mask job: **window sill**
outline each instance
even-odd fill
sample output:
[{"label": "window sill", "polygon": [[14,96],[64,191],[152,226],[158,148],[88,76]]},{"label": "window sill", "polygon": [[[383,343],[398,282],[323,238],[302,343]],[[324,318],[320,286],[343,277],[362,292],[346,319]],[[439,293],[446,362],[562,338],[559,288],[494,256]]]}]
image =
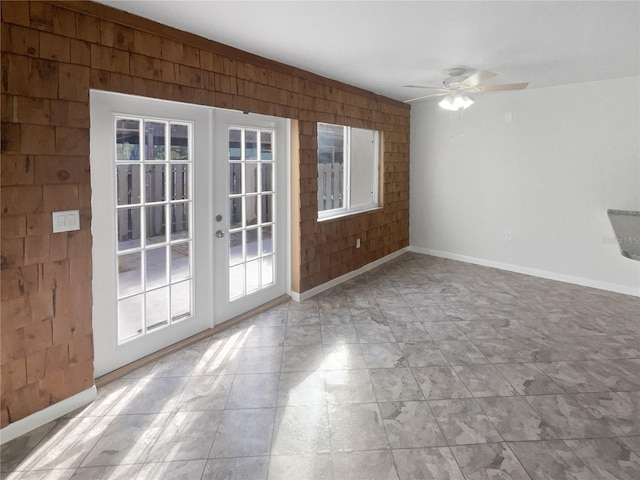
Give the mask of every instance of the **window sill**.
[{"label": "window sill", "polygon": [[342,211],[334,215],[318,217],[317,220],[319,223],[339,219],[364,213],[370,213],[381,210],[384,208],[378,205],[374,205],[376,206],[364,207],[360,209],[346,211]]}]

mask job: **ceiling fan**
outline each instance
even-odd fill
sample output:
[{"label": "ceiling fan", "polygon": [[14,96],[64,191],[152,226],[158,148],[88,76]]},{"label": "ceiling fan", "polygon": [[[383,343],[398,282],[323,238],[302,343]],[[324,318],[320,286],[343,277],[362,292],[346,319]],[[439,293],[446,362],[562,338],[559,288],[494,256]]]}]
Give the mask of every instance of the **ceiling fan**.
[{"label": "ceiling fan", "polygon": [[512,90],[520,90],[524,89],[528,86],[528,82],[522,83],[503,84],[493,85],[484,85],[485,82],[495,77],[497,74],[486,71],[479,71],[469,76],[464,68],[454,68],[448,71],[449,77],[442,82],[442,86],[412,85],[405,85],[405,87],[426,89],[435,91],[435,92],[405,101],[405,103],[409,103],[427,98],[441,96],[446,96],[439,104],[444,109],[454,111],[467,108],[474,102],[467,94],[469,93],[479,93]]}]

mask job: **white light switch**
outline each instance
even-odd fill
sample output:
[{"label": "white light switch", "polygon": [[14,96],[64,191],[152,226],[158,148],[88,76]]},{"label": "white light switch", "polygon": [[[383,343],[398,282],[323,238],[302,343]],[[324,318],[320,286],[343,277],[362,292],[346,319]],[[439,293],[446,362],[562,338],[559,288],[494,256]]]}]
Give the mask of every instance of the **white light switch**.
[{"label": "white light switch", "polygon": [[79,210],[69,210],[67,211],[52,212],[53,233],[56,233],[68,231],[79,230],[80,228],[79,215]]}]

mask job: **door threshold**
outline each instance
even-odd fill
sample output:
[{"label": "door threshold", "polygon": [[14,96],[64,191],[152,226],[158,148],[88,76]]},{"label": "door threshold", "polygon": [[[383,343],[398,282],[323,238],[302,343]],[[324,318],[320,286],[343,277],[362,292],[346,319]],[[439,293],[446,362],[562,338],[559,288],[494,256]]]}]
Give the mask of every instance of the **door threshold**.
[{"label": "door threshold", "polygon": [[290,300],[290,296],[285,294],[251,310],[222,323],[155,352],[117,369],[101,376],[95,379],[95,386],[99,388],[134,371],[139,368],[161,358],[207,338],[222,332],[241,323],[249,318]]}]

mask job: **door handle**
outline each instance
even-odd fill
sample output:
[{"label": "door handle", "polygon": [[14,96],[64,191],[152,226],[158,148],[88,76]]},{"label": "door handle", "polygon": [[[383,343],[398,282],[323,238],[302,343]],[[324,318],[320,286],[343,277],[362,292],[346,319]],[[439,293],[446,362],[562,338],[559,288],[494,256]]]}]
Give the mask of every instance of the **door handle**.
[{"label": "door handle", "polygon": [[223,238],[225,236],[225,232],[224,232],[221,230],[217,230],[215,233],[216,238]]}]

